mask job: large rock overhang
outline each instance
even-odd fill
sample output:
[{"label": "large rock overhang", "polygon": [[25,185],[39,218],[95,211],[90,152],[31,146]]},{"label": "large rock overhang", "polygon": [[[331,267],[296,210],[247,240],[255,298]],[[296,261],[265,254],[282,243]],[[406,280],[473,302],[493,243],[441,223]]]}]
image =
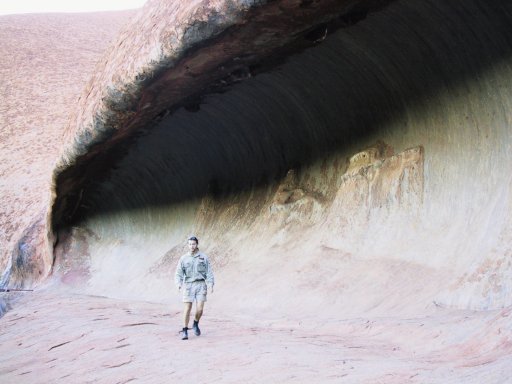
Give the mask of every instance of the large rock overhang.
[{"label": "large rock overhang", "polygon": [[[510,114],[512,67],[512,4],[506,0],[398,0],[387,4],[362,2],[278,2],[260,3],[150,2],[111,48],[82,96],[67,133],[69,144],[55,170],[52,229],[59,241],[54,250],[56,276],[69,261],[77,260],[76,273],[87,280],[92,293],[100,292],[105,281],[145,285],[146,267],[158,298],[165,280],[152,274],[166,263],[169,271],[186,235],[195,232],[220,255],[231,255],[225,270],[235,272],[236,265],[246,255],[259,262],[272,253],[307,244],[319,258],[326,247],[362,259],[387,261],[397,258],[416,265],[438,279],[415,283],[410,290],[423,292],[423,283],[431,285],[423,300],[439,297],[445,303],[466,308],[493,308],[509,303],[508,284],[510,273],[510,211],[511,207]],[[487,272],[482,284],[474,284],[468,269],[479,275],[482,267]],[[373,286],[379,295],[387,285],[384,273],[382,285]],[[458,295],[448,292],[454,285],[463,287]],[[504,280],[495,281],[497,269]],[[131,276],[125,269],[131,259]],[[247,249],[234,252],[243,243]]]},{"label": "large rock overhang", "polygon": [[365,18],[370,12],[377,11],[391,1],[385,0],[334,1],[330,0],[282,0],[278,1],[222,1],[166,2],[150,1],[127,28],[99,65],[97,72],[84,92],[67,129],[67,145],[54,171],[54,202],[51,213],[51,228],[55,230],[68,226],[81,218],[80,206],[91,180],[98,181],[108,178],[109,171],[123,156],[135,136],[148,132],[163,119],[181,108],[191,111],[197,110],[205,95],[224,92],[237,83],[273,68],[291,54],[301,51],[320,42],[337,29],[350,26]]},{"label": "large rock overhang", "polygon": [[[313,157],[358,135],[366,135],[392,115],[403,115],[413,103],[426,104],[429,114],[441,102],[456,100],[466,85],[473,84],[482,89],[479,78],[487,69],[508,61],[511,56],[510,27],[510,6],[505,0],[490,4],[478,0],[437,2],[433,0],[413,0],[392,2],[292,2],[288,1],[258,2],[190,2],[186,3],[150,2],[121,36],[104,59],[80,100],[67,132],[69,143],[54,173],[55,200],[52,209],[52,227],[54,231],[72,226],[83,219],[109,211],[163,205],[208,193],[222,193],[230,189],[249,188],[251,183],[265,183],[308,161]],[[474,118],[482,116],[488,108],[485,92],[479,90],[470,101],[480,106]],[[243,113],[240,120],[233,118],[238,106],[267,98],[265,109],[238,108]],[[187,162],[187,149],[199,139],[200,156]],[[207,120],[211,116],[229,126],[212,128]],[[158,146],[159,156],[148,160],[148,155]],[[264,84],[265,90],[253,88],[254,83]],[[428,130],[440,131],[444,128],[428,126]],[[143,167],[135,167],[139,160],[144,161]],[[420,140],[407,145],[423,145]]]}]

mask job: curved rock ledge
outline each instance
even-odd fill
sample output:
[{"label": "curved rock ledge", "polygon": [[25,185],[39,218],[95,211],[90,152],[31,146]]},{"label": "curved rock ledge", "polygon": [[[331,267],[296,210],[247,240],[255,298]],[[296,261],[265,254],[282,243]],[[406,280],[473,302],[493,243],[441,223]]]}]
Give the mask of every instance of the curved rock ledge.
[{"label": "curved rock ledge", "polygon": [[[333,314],[390,313],[415,314],[433,306],[491,310],[511,305],[511,180],[510,142],[512,14],[510,2],[410,0],[387,3],[377,2],[282,1],[264,2],[150,2],[120,36],[102,62],[81,99],[67,132],[68,144],[54,172],[54,201],[51,211],[51,229],[57,236],[53,276],[86,293],[160,301],[171,288],[173,266],[189,233],[198,234],[227,285],[242,294],[235,298],[219,297],[218,304],[264,312],[276,307],[291,313],[311,313],[329,306]],[[13,281],[23,281],[31,274],[27,254],[17,249]],[[255,300],[243,299],[259,286]],[[334,302],[326,302],[331,291],[337,292]]]},{"label": "curved rock ledge", "polygon": [[[165,376],[180,380],[238,382],[406,382],[500,384],[510,381],[512,354],[510,318],[512,311],[512,3],[507,0],[399,0],[388,3],[351,1],[152,1],[133,19],[100,63],[82,97],[66,132],[68,143],[54,173],[53,198],[46,221],[45,172],[27,190],[25,210],[15,223],[0,215],[0,226],[7,228],[9,239],[8,260],[0,252],[1,285],[24,286],[40,282],[52,267],[46,288],[18,296],[0,296],[0,312],[10,309],[0,322],[0,375],[3,381],[57,382],[67,381],[158,382]],[[209,295],[202,336],[185,344],[176,338],[183,305],[173,286],[173,272],[190,232],[200,237],[200,248],[208,254],[216,274],[215,294]],[[2,165],[2,191],[21,187],[20,174],[32,177],[30,163],[6,158],[11,162]],[[57,118],[50,127],[42,124],[56,115],[40,113],[44,118],[32,118],[57,137],[63,125]],[[39,126],[29,137],[45,150],[46,130]],[[199,369],[186,364],[197,356],[197,342],[207,362]],[[103,26],[100,15],[72,21]],[[39,83],[44,102],[59,102]],[[79,84],[78,72],[64,72]],[[19,203],[11,194],[4,204]],[[3,141],[15,134],[1,132]],[[43,158],[50,164],[50,149]]]},{"label": "curved rock ledge", "polygon": [[123,153],[130,137],[142,130],[148,130],[164,117],[183,106],[192,110],[198,107],[204,95],[223,91],[229,86],[268,69],[277,61],[324,38],[329,31],[350,25],[366,17],[369,12],[380,8],[390,0],[335,1],[331,0],[317,1],[291,0],[269,1],[198,1],[178,2],[150,1],[125,30],[104,60],[80,99],[76,115],[72,118],[68,131],[69,142],[55,170],[56,198],[54,205],[52,222],[54,227],[72,223],[87,180],[105,178],[105,173]]}]

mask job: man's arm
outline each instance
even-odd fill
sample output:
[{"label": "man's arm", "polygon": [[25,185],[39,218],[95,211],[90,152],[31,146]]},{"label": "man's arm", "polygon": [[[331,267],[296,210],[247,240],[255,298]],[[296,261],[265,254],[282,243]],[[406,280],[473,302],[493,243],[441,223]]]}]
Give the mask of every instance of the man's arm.
[{"label": "man's arm", "polygon": [[183,282],[184,273],[183,268],[183,258],[182,256],[178,262],[175,273],[175,277],[174,281],[175,285],[180,290]]},{"label": "man's arm", "polygon": [[206,280],[207,285],[210,287],[210,290],[213,294],[214,281],[214,277],[212,268],[210,263],[208,257],[205,257],[206,265],[207,269]]}]

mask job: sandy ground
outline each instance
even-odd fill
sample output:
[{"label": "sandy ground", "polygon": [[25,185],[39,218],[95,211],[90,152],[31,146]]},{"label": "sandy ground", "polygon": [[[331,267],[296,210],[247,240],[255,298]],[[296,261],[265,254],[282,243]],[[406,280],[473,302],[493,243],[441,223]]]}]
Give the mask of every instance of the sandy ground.
[{"label": "sandy ground", "polygon": [[512,374],[511,309],[491,312],[454,311],[441,308],[417,318],[366,317],[313,320],[316,314],[308,318],[258,318],[258,314],[233,314],[215,306],[214,295],[210,298],[201,324],[203,333],[200,337],[191,336],[188,341],[180,340],[178,333],[181,324],[180,305],[177,297],[168,304],[128,301],[45,290],[26,294],[17,299],[13,308],[0,321],[0,383],[127,383],[189,382],[256,383],[267,382],[320,383],[508,383]]}]

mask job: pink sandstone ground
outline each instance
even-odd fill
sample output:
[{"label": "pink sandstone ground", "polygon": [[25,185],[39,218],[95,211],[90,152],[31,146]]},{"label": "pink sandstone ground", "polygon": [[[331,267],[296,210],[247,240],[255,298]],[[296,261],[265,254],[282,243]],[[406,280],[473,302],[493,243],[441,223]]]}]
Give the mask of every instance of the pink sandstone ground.
[{"label": "pink sandstone ground", "polygon": [[192,336],[185,342],[178,339],[177,330],[181,322],[180,307],[175,299],[163,304],[51,292],[46,291],[24,296],[0,323],[0,377],[4,383],[46,383],[50,382],[103,383],[142,383],[185,382],[256,383],[266,382],[305,383],[380,383],[384,384],[413,383],[506,383],[510,368],[512,345],[510,326],[510,310],[475,313],[471,311],[456,311],[436,308],[418,317],[403,318],[389,317],[328,318],[315,316],[298,318],[278,317],[260,318],[254,313],[240,313],[221,310],[215,304],[215,295],[225,295],[220,289],[207,304],[208,315],[202,320],[203,336]]}]

